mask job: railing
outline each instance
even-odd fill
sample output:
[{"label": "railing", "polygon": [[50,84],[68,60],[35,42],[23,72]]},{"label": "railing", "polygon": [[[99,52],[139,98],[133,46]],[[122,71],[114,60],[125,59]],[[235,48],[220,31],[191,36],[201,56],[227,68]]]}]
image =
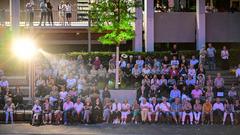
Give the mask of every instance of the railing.
[{"label": "railing", "polygon": [[[88,18],[87,20],[86,15],[82,15],[82,18],[80,13],[79,15],[77,11],[72,11],[71,24],[71,26],[80,26],[87,27],[88,25]],[[53,17],[54,26],[68,26],[66,17],[62,19],[58,11],[57,10],[53,10],[55,11],[52,11]],[[0,13],[3,15],[0,18],[0,26],[9,26],[11,25],[10,20],[10,12],[11,11],[7,10],[3,13]],[[27,12],[23,10],[21,10],[20,13],[20,19],[19,26],[29,26],[29,17]],[[40,10],[36,10],[34,11],[33,26],[39,26],[41,15],[41,14]],[[48,19],[48,15],[46,18],[46,26],[51,26],[53,25],[50,25]],[[42,23],[43,25],[43,22]]]}]

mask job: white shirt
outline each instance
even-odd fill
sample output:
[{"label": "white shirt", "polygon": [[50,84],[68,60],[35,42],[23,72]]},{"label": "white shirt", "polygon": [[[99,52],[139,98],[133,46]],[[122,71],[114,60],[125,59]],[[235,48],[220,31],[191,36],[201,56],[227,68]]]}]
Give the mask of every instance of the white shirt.
[{"label": "white shirt", "polygon": [[81,112],[83,110],[84,106],[82,102],[78,103],[80,104],[76,103],[74,104],[74,108],[77,112]]},{"label": "white shirt", "polygon": [[236,71],[236,77],[240,77],[240,69],[239,67]]},{"label": "white shirt", "polygon": [[166,102],[166,105],[165,103],[161,103],[159,106],[160,109],[165,112],[169,112],[170,110],[170,106],[171,108],[170,103]]},{"label": "white shirt", "polygon": [[128,104],[122,104],[121,108],[123,112],[124,111],[128,111],[130,108],[130,104],[126,103]]},{"label": "white shirt", "polygon": [[63,110],[65,111],[73,108],[74,107],[73,102],[70,101],[69,103],[67,102],[66,101],[63,105]]},{"label": "white shirt", "polygon": [[66,5],[65,9],[66,7],[66,13],[71,13],[72,9],[71,5]]},{"label": "white shirt", "polygon": [[213,107],[213,111],[218,110],[216,109],[221,109],[219,110],[224,111],[224,107],[223,103],[214,103]]},{"label": "white shirt", "polygon": [[151,106],[150,105],[147,101],[145,104],[143,103],[140,104],[140,108],[143,110],[144,109],[150,109]]},{"label": "white shirt", "polygon": [[77,82],[76,79],[72,78],[68,78],[70,79],[67,79],[67,88],[71,88],[75,85],[76,85]]},{"label": "white shirt", "polygon": [[42,110],[40,105],[36,105],[36,103],[33,107],[32,111],[35,113],[40,113]]},{"label": "white shirt", "polygon": [[121,111],[121,107],[122,107],[121,103],[113,103],[112,106],[112,112],[115,111]]},{"label": "white shirt", "polygon": [[61,100],[65,100],[68,94],[68,92],[66,91],[63,92],[62,90],[59,94]]}]

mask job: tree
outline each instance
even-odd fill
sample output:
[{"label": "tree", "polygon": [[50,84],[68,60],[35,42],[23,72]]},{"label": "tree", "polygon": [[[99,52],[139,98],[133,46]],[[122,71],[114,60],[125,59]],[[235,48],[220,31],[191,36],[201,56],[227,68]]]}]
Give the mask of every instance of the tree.
[{"label": "tree", "polygon": [[134,9],[140,6],[140,1],[138,0],[99,0],[92,3],[91,2],[90,15],[92,22],[92,30],[98,33],[102,33],[103,35],[98,38],[98,42],[99,40],[102,44],[111,45],[116,45],[116,64],[115,83],[115,88],[118,89],[119,79],[119,47],[122,42],[125,41],[133,39],[135,35],[134,31],[134,27],[133,24],[136,18]]}]

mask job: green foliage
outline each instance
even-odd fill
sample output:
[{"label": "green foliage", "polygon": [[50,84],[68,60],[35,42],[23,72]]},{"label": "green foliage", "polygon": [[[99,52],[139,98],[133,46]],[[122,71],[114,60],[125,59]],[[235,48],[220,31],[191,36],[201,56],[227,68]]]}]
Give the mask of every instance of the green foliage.
[{"label": "green foliage", "polygon": [[99,33],[106,33],[97,40],[103,44],[113,45],[112,44],[118,45],[122,42],[124,41],[133,39],[135,34],[133,25],[132,25],[135,20],[135,14],[134,9],[135,7],[139,7],[141,5],[135,0],[99,0],[101,1],[91,3],[90,14],[90,15],[92,22],[92,30]]}]

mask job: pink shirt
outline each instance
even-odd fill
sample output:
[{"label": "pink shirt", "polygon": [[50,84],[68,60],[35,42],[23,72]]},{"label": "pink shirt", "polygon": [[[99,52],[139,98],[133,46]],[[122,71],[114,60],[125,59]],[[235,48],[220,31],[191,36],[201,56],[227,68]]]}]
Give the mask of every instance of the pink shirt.
[{"label": "pink shirt", "polygon": [[202,90],[198,89],[199,90],[195,89],[194,90],[193,89],[191,93],[194,99],[199,99],[203,93],[202,94]]},{"label": "pink shirt", "polygon": [[71,102],[65,102],[63,106],[63,110],[65,111],[73,108],[74,107],[73,102],[69,101]]}]

